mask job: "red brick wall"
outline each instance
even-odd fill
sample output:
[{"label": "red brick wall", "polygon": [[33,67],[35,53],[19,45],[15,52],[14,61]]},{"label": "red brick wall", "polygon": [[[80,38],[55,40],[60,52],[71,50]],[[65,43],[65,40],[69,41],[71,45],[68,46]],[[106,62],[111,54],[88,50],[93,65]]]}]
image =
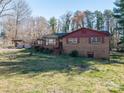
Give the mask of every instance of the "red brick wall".
[{"label": "red brick wall", "polygon": [[75,45],[69,44],[67,42],[67,38],[63,38],[63,48],[65,53],[69,53],[74,50],[77,50],[81,56],[86,56],[87,58],[87,53],[90,52],[94,52],[94,57],[97,58],[109,58],[109,37],[105,36],[107,37],[104,37],[104,43],[99,44],[95,45],[89,43],[89,37],[80,37],[79,39],[80,41],[81,42]]}]

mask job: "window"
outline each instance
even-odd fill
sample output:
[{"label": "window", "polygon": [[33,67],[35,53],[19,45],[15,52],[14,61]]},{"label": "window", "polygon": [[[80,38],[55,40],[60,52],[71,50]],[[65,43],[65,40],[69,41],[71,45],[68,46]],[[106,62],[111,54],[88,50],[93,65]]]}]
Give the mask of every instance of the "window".
[{"label": "window", "polygon": [[41,40],[38,40],[38,43],[39,45],[43,43],[42,42]]},{"label": "window", "polygon": [[91,37],[90,39],[90,43],[94,44],[98,44],[102,42],[102,38],[100,37]]},{"label": "window", "polygon": [[56,45],[56,39],[46,39],[46,45]]},{"label": "window", "polygon": [[68,43],[71,44],[77,44],[78,43],[78,39],[76,38],[68,38]]}]

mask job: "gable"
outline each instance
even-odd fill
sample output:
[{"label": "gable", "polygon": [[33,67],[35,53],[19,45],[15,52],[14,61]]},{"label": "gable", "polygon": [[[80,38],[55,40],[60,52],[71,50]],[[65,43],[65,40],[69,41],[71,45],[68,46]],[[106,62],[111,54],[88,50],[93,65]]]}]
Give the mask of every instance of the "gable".
[{"label": "gable", "polygon": [[66,35],[65,38],[73,37],[71,38],[79,37],[77,38],[86,37],[104,37],[109,36],[109,33],[105,32],[100,31],[102,32],[98,31],[85,28],[80,28],[82,29],[79,29]]}]

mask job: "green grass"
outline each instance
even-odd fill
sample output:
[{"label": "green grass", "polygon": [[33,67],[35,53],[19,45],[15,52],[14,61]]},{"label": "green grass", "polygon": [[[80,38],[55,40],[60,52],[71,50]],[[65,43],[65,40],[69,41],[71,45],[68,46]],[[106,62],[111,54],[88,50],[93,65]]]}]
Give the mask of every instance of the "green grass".
[{"label": "green grass", "polygon": [[[70,57],[66,55],[57,56],[53,55],[34,53],[33,56],[29,56],[29,51],[25,50],[6,51],[4,50],[5,51],[0,51],[0,93],[124,93],[124,56],[122,55],[117,55],[111,56],[111,60],[110,62],[106,60],[99,60],[84,58],[79,57],[75,58]],[[16,59],[12,59],[10,60],[7,55],[16,55]]]}]

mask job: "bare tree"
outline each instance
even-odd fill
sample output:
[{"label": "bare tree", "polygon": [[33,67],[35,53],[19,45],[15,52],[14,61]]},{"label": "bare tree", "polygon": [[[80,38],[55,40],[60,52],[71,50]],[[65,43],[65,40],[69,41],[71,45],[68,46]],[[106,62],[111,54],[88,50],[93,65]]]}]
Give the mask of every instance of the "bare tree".
[{"label": "bare tree", "polygon": [[[50,33],[50,29],[48,21],[43,17],[35,17],[37,18],[32,18],[30,22],[27,22],[31,25],[32,25],[32,27],[30,26],[27,27],[32,28],[30,35],[31,37],[32,35],[32,39],[35,38],[33,39],[43,38],[41,37],[49,33]],[[31,23],[32,24],[30,24],[30,23]]]},{"label": "bare tree", "polygon": [[8,13],[12,8],[11,4],[13,0],[0,0],[0,17],[8,15]]},{"label": "bare tree", "polygon": [[2,20],[4,21],[2,22],[3,26],[3,30],[5,34],[5,38],[9,40],[12,40],[14,37],[14,33],[15,25],[15,21],[16,20],[12,19],[12,17],[8,17]]},{"label": "bare tree", "polygon": [[51,32],[50,29],[48,22],[44,17],[32,17],[28,19],[24,22],[26,23],[23,23],[23,27],[22,25],[18,32],[18,36],[21,37],[22,40],[25,40],[31,42],[34,40],[42,38],[42,36],[43,36],[50,33]]},{"label": "bare tree", "polygon": [[15,20],[15,28],[16,26],[15,31],[15,37],[13,38],[17,39],[18,30],[19,26],[22,22],[25,22],[23,21],[31,15],[31,11],[28,5],[25,0],[15,0],[14,5],[13,12],[13,16]]},{"label": "bare tree", "polygon": [[73,18],[72,19],[72,23],[74,27],[72,27],[77,29],[83,27],[84,27],[84,23],[85,13],[81,11],[76,11]]}]

